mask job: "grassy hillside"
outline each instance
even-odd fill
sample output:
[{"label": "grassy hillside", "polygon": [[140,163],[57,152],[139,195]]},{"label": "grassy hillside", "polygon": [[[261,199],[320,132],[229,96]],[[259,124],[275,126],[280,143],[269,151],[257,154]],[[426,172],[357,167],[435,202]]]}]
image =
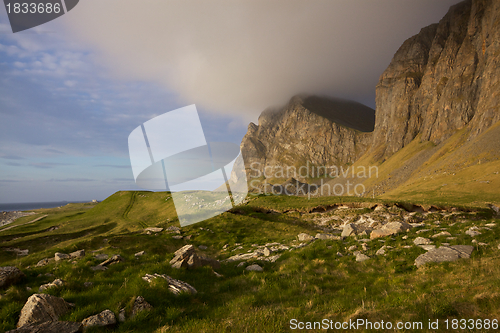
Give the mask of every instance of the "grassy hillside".
[{"label": "grassy hillside", "polygon": [[[93,207],[82,204],[42,210],[22,221],[33,219],[40,215],[49,215],[39,221],[0,232],[0,266],[15,265],[27,275],[20,283],[0,291],[0,332],[14,328],[22,307],[30,295],[38,292],[38,286],[58,278],[66,281],[66,286],[44,290],[75,304],[75,309],[60,319],[78,321],[108,308],[117,314],[123,307],[130,311],[134,297],[142,295],[154,308],[110,329],[96,329],[88,331],[146,332],[290,332],[290,320],[307,321],[363,319],[374,321],[418,321],[423,322],[459,318],[500,319],[500,251],[497,247],[500,237],[500,220],[493,217],[491,211],[480,209],[452,213],[440,212],[420,216],[428,231],[418,235],[426,237],[446,229],[455,236],[454,241],[436,237],[434,241],[438,246],[442,243],[474,245],[475,249],[471,258],[448,263],[434,264],[418,269],[412,264],[416,257],[426,251],[411,242],[418,236],[415,231],[373,240],[366,240],[368,261],[356,262],[349,247],[361,248],[360,236],[337,240],[318,240],[282,253],[275,263],[252,258],[242,267],[237,266],[238,262],[223,262],[218,277],[207,267],[191,270],[170,268],[169,262],[174,251],[186,244],[204,245],[208,248],[198,252],[222,260],[239,253],[247,253],[259,245],[276,242],[291,247],[298,245],[297,235],[304,232],[312,236],[327,229],[334,233],[340,219],[355,219],[372,210],[375,201],[356,198],[313,198],[259,196],[251,198],[247,204],[203,222],[181,228],[180,235],[191,239],[173,239],[174,233],[147,234],[142,231],[147,226],[179,226],[170,195],[164,192],[119,192]],[[149,284],[140,278],[146,274],[165,274],[190,284],[198,290],[198,294],[175,296],[168,292],[166,283]],[[84,258],[54,262],[42,267],[35,267],[40,259],[53,257],[55,252],[68,253],[79,249],[87,250]],[[120,254],[126,261],[112,265],[105,271],[94,271],[90,268],[100,263],[95,254]],[[482,227],[489,223],[498,223],[475,238],[488,246],[478,246],[463,232],[473,225]],[[263,266],[264,272],[251,272],[243,269],[252,262]],[[6,248],[29,249],[29,255],[20,257]],[[402,209],[393,205],[388,214],[396,218],[402,214]],[[382,245],[394,247],[384,255],[375,255]],[[347,203],[351,208],[331,210],[334,204]],[[133,254],[145,250],[145,255],[137,259]],[[93,282],[86,288],[84,282]]]}]

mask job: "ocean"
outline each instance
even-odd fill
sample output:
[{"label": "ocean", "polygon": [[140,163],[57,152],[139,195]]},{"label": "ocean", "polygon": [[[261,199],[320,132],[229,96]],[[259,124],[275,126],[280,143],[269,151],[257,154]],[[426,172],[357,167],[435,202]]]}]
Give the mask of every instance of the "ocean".
[{"label": "ocean", "polygon": [[88,201],[82,201],[74,202],[62,201],[60,202],[47,202],[25,203],[3,203],[5,204],[0,203],[0,211],[23,211],[44,208],[53,208],[66,205],[69,203],[73,203],[90,202]]}]

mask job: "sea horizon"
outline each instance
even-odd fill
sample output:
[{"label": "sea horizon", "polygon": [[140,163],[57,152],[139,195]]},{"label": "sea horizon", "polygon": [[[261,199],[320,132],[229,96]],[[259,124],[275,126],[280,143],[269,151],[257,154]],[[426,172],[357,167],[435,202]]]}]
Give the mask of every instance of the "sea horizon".
[{"label": "sea horizon", "polygon": [[44,208],[53,208],[57,207],[64,206],[70,203],[81,203],[90,202],[93,200],[89,200],[85,201],[64,201],[42,202],[35,202],[13,203],[0,203],[0,212],[5,211],[9,212],[10,211],[23,211],[39,209]]}]

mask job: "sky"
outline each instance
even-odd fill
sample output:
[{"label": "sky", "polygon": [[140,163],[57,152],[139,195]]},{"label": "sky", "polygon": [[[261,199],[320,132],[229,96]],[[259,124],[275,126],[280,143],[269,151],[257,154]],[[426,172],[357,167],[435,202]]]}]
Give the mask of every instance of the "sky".
[{"label": "sky", "polygon": [[157,0],[82,0],[74,9],[56,20],[22,32],[12,33],[4,6],[0,6],[0,203],[101,200],[119,190],[137,189],[131,168],[127,140],[130,133],[143,123],[166,112],[196,103],[207,142],[224,141],[240,144],[250,121],[255,122],[266,107],[282,105],[294,95],[301,93],[326,95],[354,100],[375,108],[375,85],[401,44],[424,27],[440,20],[457,0],[215,0],[179,1]]}]

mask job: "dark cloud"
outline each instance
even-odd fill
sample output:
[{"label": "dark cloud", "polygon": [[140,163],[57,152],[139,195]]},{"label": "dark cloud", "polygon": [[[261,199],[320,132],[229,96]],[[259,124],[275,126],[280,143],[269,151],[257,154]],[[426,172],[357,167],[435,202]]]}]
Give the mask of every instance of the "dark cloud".
[{"label": "dark cloud", "polygon": [[25,157],[21,157],[16,155],[4,155],[0,157],[4,159],[15,160],[23,160],[24,158]]},{"label": "dark cloud", "polygon": [[378,78],[404,40],[419,32],[422,27],[439,21],[456,0],[426,0],[412,1],[390,0],[250,0],[230,1],[218,0],[150,1],[122,0],[118,3],[110,1],[88,0],[81,3],[70,20],[64,21],[79,40],[95,48],[102,64],[113,69],[116,77],[158,82],[178,94],[186,104],[195,104],[216,112],[253,118],[268,106],[283,103],[296,93],[326,94],[357,100],[373,106],[375,88]]}]

